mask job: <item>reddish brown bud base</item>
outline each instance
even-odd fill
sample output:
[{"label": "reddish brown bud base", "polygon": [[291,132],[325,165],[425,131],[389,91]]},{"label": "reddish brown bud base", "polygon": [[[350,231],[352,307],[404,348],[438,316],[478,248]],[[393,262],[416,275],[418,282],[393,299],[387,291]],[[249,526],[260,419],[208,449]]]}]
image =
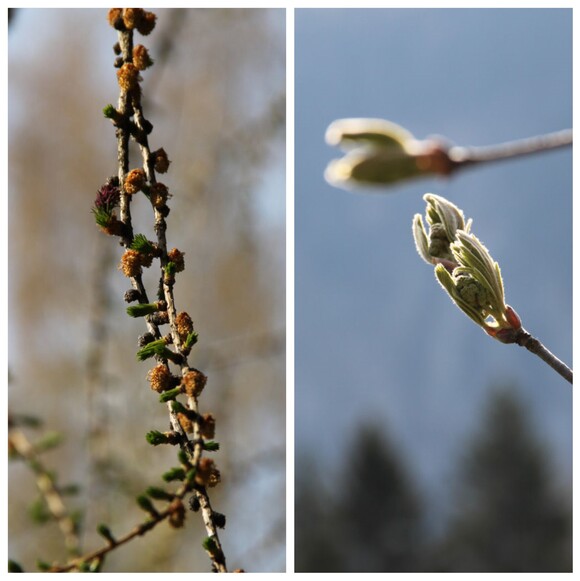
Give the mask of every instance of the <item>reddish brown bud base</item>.
[{"label": "reddish brown bud base", "polygon": [[520,318],[513,308],[508,305],[506,305],[505,315],[508,322],[514,330],[519,330],[522,326],[521,320]]}]

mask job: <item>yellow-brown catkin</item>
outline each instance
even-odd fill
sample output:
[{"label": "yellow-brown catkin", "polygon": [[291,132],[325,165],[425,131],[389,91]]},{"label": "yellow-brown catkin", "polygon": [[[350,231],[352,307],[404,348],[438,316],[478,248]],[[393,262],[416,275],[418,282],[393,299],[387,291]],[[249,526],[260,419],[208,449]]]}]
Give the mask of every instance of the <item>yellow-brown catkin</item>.
[{"label": "yellow-brown catkin", "polygon": [[145,11],[142,16],[142,17],[137,25],[137,29],[141,34],[145,36],[149,34],[154,29],[156,22],[156,16],[153,12]]},{"label": "yellow-brown catkin", "polygon": [[193,323],[191,318],[187,312],[181,312],[176,315],[175,320],[176,329],[180,339],[183,343],[187,338],[187,337],[193,330]]},{"label": "yellow-brown catkin", "polygon": [[211,413],[203,414],[200,429],[202,437],[209,439],[213,439],[215,437],[215,433],[216,421],[214,417]]},{"label": "yellow-brown catkin", "polygon": [[108,21],[111,26],[115,28],[116,27],[116,23],[121,19],[122,19],[123,11],[121,8],[113,8],[108,11]]},{"label": "yellow-brown catkin", "polygon": [[186,513],[185,508],[181,499],[177,498],[171,502],[168,508],[169,512],[169,524],[174,528],[179,528],[183,527]]},{"label": "yellow-brown catkin", "polygon": [[168,170],[171,162],[168,158],[167,154],[163,148],[160,148],[153,153],[154,159],[154,168],[156,172],[161,173],[166,173]]},{"label": "yellow-brown catkin", "polygon": [[173,387],[172,376],[169,369],[166,365],[160,363],[153,368],[148,372],[147,377],[150,383],[151,389],[159,393],[161,393]]},{"label": "yellow-brown catkin", "polygon": [[139,87],[138,83],[141,79],[139,71],[135,65],[131,63],[124,63],[121,68],[117,71],[118,83],[120,87],[124,92],[128,92],[134,89],[138,89]]},{"label": "yellow-brown catkin", "polygon": [[173,247],[168,253],[168,258],[175,266],[175,272],[181,272],[185,269],[184,260],[184,253]]},{"label": "yellow-brown catkin", "polygon": [[123,11],[123,20],[126,28],[130,30],[138,27],[139,24],[143,18],[145,13],[144,9],[140,8],[124,8]]},{"label": "yellow-brown catkin", "polygon": [[136,276],[142,272],[141,263],[141,253],[135,250],[129,249],[124,252],[119,265],[118,268],[122,271],[124,275],[128,277],[132,277]]},{"label": "yellow-brown catkin", "polygon": [[156,208],[160,208],[164,206],[169,196],[168,188],[163,184],[158,182],[151,185],[150,198],[152,205]]},{"label": "yellow-brown catkin", "polygon": [[198,485],[209,487],[214,487],[221,481],[221,475],[213,460],[209,458],[202,458],[199,463],[195,476],[195,480]]},{"label": "yellow-brown catkin", "polygon": [[193,422],[186,415],[182,413],[178,413],[177,418],[181,426],[187,434],[188,433],[192,433],[193,431]]},{"label": "yellow-brown catkin", "polygon": [[144,170],[140,168],[131,170],[125,177],[124,184],[124,191],[128,194],[132,194],[136,193],[141,190],[146,183],[146,175]]},{"label": "yellow-brown catkin", "polygon": [[140,71],[144,70],[152,65],[153,61],[149,55],[148,50],[142,45],[138,45],[133,48],[133,63]]},{"label": "yellow-brown catkin", "polygon": [[182,378],[181,382],[184,388],[184,392],[190,397],[197,398],[203,390],[207,382],[207,377],[197,369],[191,368]]}]

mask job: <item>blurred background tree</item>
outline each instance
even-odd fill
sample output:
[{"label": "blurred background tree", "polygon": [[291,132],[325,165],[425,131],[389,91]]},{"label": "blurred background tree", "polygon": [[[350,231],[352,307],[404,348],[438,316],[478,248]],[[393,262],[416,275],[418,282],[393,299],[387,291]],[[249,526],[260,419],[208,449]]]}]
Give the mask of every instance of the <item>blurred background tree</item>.
[{"label": "blurred background tree", "polygon": [[299,471],[297,487],[296,554],[297,571],[392,572],[416,571],[422,552],[421,502],[414,489],[414,483],[409,476],[399,451],[392,443],[384,438],[383,430],[375,426],[364,426],[356,435],[333,481],[334,486],[325,491],[315,470]]},{"label": "blurred background tree", "polygon": [[[214,456],[222,474],[222,484],[211,497],[216,509],[227,515],[227,525],[221,536],[229,567],[273,571],[285,569],[285,17],[283,10],[187,9],[157,11],[157,28],[147,43],[156,66],[143,74],[144,107],[154,127],[152,147],[165,147],[173,164],[166,183],[173,195],[168,223],[168,244],[185,252],[186,268],[176,288],[177,305],[191,314],[200,337],[190,362],[209,376],[202,409],[215,415],[220,452]],[[118,94],[112,47],[117,36],[107,23],[106,10],[19,10],[11,25],[9,41],[9,321],[11,382],[9,396],[11,411],[41,416],[48,428],[62,430],[66,442],[44,458],[64,480],[80,483],[81,494],[73,505],[83,509],[82,544],[87,550],[103,543],[94,530],[104,520],[115,531],[126,531],[142,517],[133,498],[148,486],[160,484],[160,474],[176,463],[174,448],[152,449],[144,439],[149,429],[167,430],[167,412],[147,386],[147,367],[135,359],[137,336],[144,331],[140,322],[125,315],[126,278],[116,269],[122,249],[98,231],[90,211],[98,187],[117,169],[114,129],[101,112]],[[162,527],[110,555],[106,571],[180,571],[207,568],[207,558],[200,544],[205,532],[197,516],[186,520],[187,533]],[[33,479],[22,465],[14,465],[9,472],[9,555],[21,563],[64,558],[62,544],[54,524],[32,528],[24,513],[35,494]],[[136,224],[151,224],[147,207],[138,203],[132,207]]]},{"label": "blurred background tree", "polygon": [[553,482],[548,454],[534,430],[525,409],[512,392],[501,390],[492,394],[479,431],[468,445],[460,467],[459,484],[454,513],[444,540],[436,556],[440,570],[459,572],[572,572],[572,522],[571,497],[556,489]]},{"label": "blurred background tree", "polygon": [[[366,426],[358,433],[347,457],[351,459],[344,468],[342,475],[344,481],[338,496],[343,518],[343,542],[348,571],[415,571],[422,551],[421,503],[404,462],[404,457],[394,443],[383,439],[383,430]],[[381,546],[381,552],[376,551],[376,545]]]},{"label": "blurred background tree", "polygon": [[341,515],[337,512],[334,498],[336,490],[332,483],[321,477],[321,471],[311,456],[296,463],[297,467],[295,491],[295,572],[343,572],[347,570],[342,546],[339,542],[336,527],[340,520]]},{"label": "blurred background tree", "polygon": [[361,429],[338,469],[339,477],[324,481],[310,459],[310,470],[297,474],[296,571],[386,571],[491,572],[560,572],[572,570],[571,490],[559,490],[552,475],[549,457],[533,428],[531,419],[513,390],[504,388],[492,393],[482,416],[482,425],[471,441],[465,444],[451,488],[455,491],[454,512],[436,528],[425,516],[433,511],[426,500],[430,497],[429,490],[418,490],[416,479],[405,465],[404,452],[377,427]]}]

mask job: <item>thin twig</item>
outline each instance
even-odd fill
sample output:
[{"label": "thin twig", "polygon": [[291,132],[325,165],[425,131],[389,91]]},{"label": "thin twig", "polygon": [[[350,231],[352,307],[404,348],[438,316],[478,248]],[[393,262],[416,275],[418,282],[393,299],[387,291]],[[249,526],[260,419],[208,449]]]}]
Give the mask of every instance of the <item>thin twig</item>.
[{"label": "thin twig", "polygon": [[563,362],[552,353],[536,338],[531,335],[522,328],[517,335],[515,342],[519,345],[524,347],[529,351],[539,357],[571,384],[573,384],[573,371]]},{"label": "thin twig", "polygon": [[573,140],[573,133],[570,129],[560,131],[490,146],[475,147],[455,146],[451,147],[448,152],[449,158],[454,165],[454,169],[458,169],[476,164],[496,161],[538,153],[553,149],[570,146]]}]

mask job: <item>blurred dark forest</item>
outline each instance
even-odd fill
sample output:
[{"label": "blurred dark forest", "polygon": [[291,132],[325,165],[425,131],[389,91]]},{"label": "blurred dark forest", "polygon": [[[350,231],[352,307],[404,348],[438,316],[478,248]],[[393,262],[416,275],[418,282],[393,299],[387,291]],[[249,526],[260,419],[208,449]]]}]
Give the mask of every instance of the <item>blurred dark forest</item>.
[{"label": "blurred dark forest", "polygon": [[[25,428],[33,443],[46,432],[59,431],[64,443],[41,456],[62,484],[78,484],[78,495],[66,498],[70,510],[79,514],[82,546],[86,552],[104,544],[94,529],[103,521],[120,537],[144,518],[134,499],[150,485],[162,486],[161,474],[176,464],[176,450],[170,446],[150,447],[144,437],[149,430],[168,430],[168,413],[145,379],[152,364],[136,361],[137,337],[146,330],[142,320],[126,316],[123,295],[130,285],[117,267],[122,251],[115,239],[100,233],[90,212],[98,189],[117,170],[115,129],[101,112],[108,103],[116,104],[119,95],[113,49],[118,33],[107,23],[107,10],[17,10],[10,18],[9,43],[9,406],[13,419],[28,414],[43,420],[41,429]],[[154,127],[149,139],[152,149],[163,147],[173,163],[162,181],[170,188],[167,245],[185,252],[185,271],[179,275],[175,288],[177,310],[190,313],[200,337],[189,362],[209,377],[200,402],[201,411],[214,413],[220,450],[213,455],[222,476],[221,484],[210,492],[214,509],[227,515],[226,527],[220,535],[230,570],[241,567],[249,571],[284,571],[285,563],[285,12],[266,9],[157,9],[157,26],[149,36],[135,39],[146,46],[156,64],[142,74],[144,114]],[[200,543],[206,534],[200,514],[188,513],[185,532],[162,524],[152,532],[111,553],[104,571],[176,571],[209,570],[208,558]],[[36,526],[28,515],[37,498],[34,476],[21,462],[13,462],[9,471],[9,556],[30,569],[37,559],[65,561],[66,554],[56,522]],[[132,207],[134,230],[154,238],[150,206],[142,196]],[[158,274],[146,272],[144,283],[154,289]],[[131,167],[142,165],[137,148],[131,151]]]},{"label": "blurred dark forest", "polygon": [[480,426],[475,428],[471,441],[463,443],[463,454],[449,483],[453,510],[437,533],[428,523],[428,491],[419,491],[399,449],[382,427],[369,425],[361,428],[332,477],[320,470],[311,459],[305,458],[296,465],[296,572],[572,572],[572,509],[571,490],[561,490],[551,476],[549,451],[541,445],[541,434],[536,434],[526,411],[512,389],[506,387],[492,392]]}]

